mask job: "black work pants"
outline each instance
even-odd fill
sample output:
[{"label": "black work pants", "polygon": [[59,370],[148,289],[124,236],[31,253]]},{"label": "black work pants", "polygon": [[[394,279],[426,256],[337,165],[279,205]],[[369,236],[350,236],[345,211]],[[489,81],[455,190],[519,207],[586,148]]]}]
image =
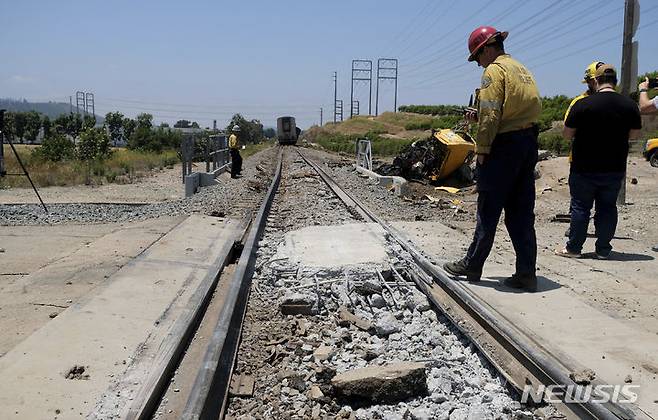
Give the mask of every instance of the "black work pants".
[{"label": "black work pants", "polygon": [[481,272],[485,262],[492,248],[499,219],[504,208],[505,214],[505,224],[516,253],[516,274],[535,274],[536,267],[537,247],[534,225],[535,185],[534,172],[538,157],[537,132],[536,128],[532,128],[498,135],[493,142],[491,150],[484,163],[476,168],[478,196],[477,209],[477,221],[473,240],[467,252],[466,261],[469,270]]},{"label": "black work pants", "polygon": [[241,174],[242,164],[242,159],[241,157],[238,149],[230,149],[231,163],[231,176],[234,177]]}]

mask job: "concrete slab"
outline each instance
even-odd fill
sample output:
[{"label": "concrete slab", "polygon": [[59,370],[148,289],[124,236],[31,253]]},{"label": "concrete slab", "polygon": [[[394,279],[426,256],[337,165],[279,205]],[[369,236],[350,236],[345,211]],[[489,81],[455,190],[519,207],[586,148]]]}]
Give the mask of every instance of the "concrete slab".
[{"label": "concrete slab", "polygon": [[[184,310],[197,287],[216,258],[213,251],[219,252],[226,241],[234,241],[238,235],[238,223],[202,216],[191,216],[148,249],[112,275],[99,291],[86,302],[74,304],[22,342],[0,359],[0,418],[75,418],[89,414],[117,380],[135,363],[157,351],[157,341],[163,342],[176,320]],[[86,377],[67,380],[66,373],[75,365],[84,367]],[[139,384],[139,378],[135,378],[135,386]]]},{"label": "concrete slab", "polygon": [[289,258],[291,262],[310,267],[330,267],[355,265],[369,263],[377,264],[386,262],[387,258],[384,238],[384,232],[377,224],[365,224],[361,223],[331,226],[313,226],[286,233],[285,238],[285,244],[277,253],[277,258]]},{"label": "concrete slab", "polygon": [[[625,314],[608,310],[605,305],[597,305],[586,296],[577,292],[577,285],[585,279],[598,282],[599,294],[613,298],[615,292],[605,289],[613,283],[627,289],[641,289],[652,304],[648,307],[637,309],[644,311],[655,309],[657,278],[642,278],[621,275],[628,271],[636,272],[636,268],[629,268],[628,264],[643,264],[643,270],[658,269],[655,259],[634,262],[614,261],[574,261],[551,255],[545,248],[539,255],[540,293],[524,293],[503,287],[498,280],[511,274],[515,265],[510,243],[501,237],[505,235],[502,231],[497,240],[497,247],[483,273],[491,279],[472,284],[464,283],[468,289],[542,346],[553,353],[566,365],[576,368],[589,368],[595,371],[598,379],[605,383],[623,385],[627,374],[631,376],[633,385],[639,385],[639,398],[637,403],[641,410],[653,417],[658,416],[658,336],[655,319],[647,324],[647,318],[627,318]],[[396,223],[396,227],[428,254],[436,256],[437,263],[461,257],[471,236],[436,222]],[[601,271],[590,271],[594,266],[598,267],[607,262],[606,271],[613,281],[601,275]]]},{"label": "concrete slab", "polygon": [[0,337],[0,355],[4,354],[14,346],[74,303],[78,304],[92,297],[98,286],[104,284],[110,276],[185,219],[181,217],[166,217],[130,224],[3,227],[2,239],[7,239],[6,252],[0,255],[2,270],[21,274],[12,276],[0,275],[0,329],[4,332]]}]

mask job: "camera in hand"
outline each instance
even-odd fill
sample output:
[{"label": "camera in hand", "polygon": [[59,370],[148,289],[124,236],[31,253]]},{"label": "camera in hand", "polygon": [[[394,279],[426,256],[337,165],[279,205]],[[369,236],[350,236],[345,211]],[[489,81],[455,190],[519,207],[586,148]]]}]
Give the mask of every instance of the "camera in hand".
[{"label": "camera in hand", "polygon": [[649,78],[648,87],[650,89],[658,88],[658,78]]}]

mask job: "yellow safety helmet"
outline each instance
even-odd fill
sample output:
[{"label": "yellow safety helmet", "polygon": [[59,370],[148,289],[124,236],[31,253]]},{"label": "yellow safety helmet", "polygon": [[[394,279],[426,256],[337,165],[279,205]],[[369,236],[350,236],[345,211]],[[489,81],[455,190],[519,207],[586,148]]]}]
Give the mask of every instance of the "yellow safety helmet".
[{"label": "yellow safety helmet", "polygon": [[584,76],[582,83],[587,83],[589,79],[594,79],[595,77],[595,73],[597,68],[604,64],[606,64],[600,61],[594,61],[586,68]]}]

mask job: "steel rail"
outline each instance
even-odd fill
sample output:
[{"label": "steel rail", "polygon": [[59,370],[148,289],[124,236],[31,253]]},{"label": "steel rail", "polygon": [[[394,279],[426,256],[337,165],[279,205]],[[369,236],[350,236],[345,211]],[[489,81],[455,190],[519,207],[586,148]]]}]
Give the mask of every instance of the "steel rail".
[{"label": "steel rail", "polygon": [[[436,284],[440,287],[500,344],[522,365],[545,385],[577,385],[568,376],[560,364],[537,345],[526,338],[506,320],[486,306],[460,283],[453,280],[443,269],[436,266],[419,250],[396,230],[381,219],[346,191],[318,165],[298,150],[298,152],[304,161],[315,169],[328,186],[340,197],[348,197],[350,207],[354,205],[360,208],[360,214],[366,213],[368,219],[378,224],[410,254],[418,266],[433,278]],[[573,402],[564,405],[580,418],[607,420],[630,419],[636,417],[630,411],[616,404],[589,402]],[[492,364],[498,368],[497,363],[489,358],[487,354],[470,335],[456,322],[456,327],[466,334]],[[439,304],[428,290],[428,286],[419,284],[420,288],[434,304],[440,308]],[[449,319],[454,320],[447,314]]]},{"label": "steel rail", "polygon": [[181,418],[190,420],[203,419],[217,419],[223,417],[226,406],[231,376],[236,357],[239,344],[243,320],[246,312],[252,277],[255,269],[257,243],[262,235],[272,203],[280,182],[282,169],[282,152],[280,148],[275,174],[266,196],[258,212],[250,229],[241,255],[224,303],[222,307],[212,336],[207,347],[202,366],[197,375],[184,409]]}]

